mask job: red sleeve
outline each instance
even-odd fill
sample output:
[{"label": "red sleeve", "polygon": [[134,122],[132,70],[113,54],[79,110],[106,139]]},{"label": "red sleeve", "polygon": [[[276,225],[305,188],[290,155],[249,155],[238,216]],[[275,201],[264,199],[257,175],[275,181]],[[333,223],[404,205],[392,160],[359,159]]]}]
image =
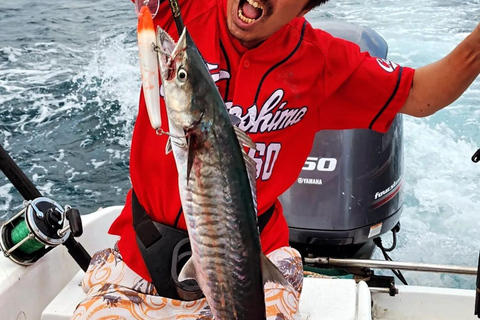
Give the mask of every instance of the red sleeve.
[{"label": "red sleeve", "polygon": [[386,133],[395,116],[406,101],[413,81],[414,69],[403,67],[384,59],[372,57],[367,53],[361,53],[358,46],[350,42],[333,38],[326,53],[327,57],[323,82],[326,99],[320,108],[319,115],[321,129],[334,129],[367,128]]}]

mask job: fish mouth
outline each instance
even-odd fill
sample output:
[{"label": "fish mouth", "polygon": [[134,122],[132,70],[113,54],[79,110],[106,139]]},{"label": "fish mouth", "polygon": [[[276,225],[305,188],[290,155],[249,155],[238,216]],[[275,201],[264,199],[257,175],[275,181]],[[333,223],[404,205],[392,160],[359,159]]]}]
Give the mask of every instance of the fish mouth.
[{"label": "fish mouth", "polygon": [[176,59],[179,55],[185,51],[185,49],[181,44],[185,42],[186,33],[186,29],[184,29],[177,44],[168,33],[159,26],[157,29],[157,46],[156,50],[158,54],[160,73],[162,81],[170,81],[175,77],[176,73]]},{"label": "fish mouth", "polygon": [[260,1],[252,0],[240,0],[238,6],[237,12],[237,16],[242,25],[247,26],[252,26],[255,22],[260,21],[263,17],[267,16],[266,14],[269,10],[269,6]]},{"label": "fish mouth", "polygon": [[167,32],[162,29],[163,28],[157,27],[157,46],[156,50],[158,55],[159,66],[161,78],[162,78],[162,82],[171,78],[172,68],[172,55],[176,46],[175,42]]}]

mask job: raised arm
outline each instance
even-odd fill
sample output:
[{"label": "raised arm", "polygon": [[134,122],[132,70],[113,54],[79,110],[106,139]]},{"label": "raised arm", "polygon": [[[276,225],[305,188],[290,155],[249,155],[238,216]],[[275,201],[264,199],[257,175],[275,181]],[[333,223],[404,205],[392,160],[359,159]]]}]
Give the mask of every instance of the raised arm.
[{"label": "raised arm", "polygon": [[422,117],[430,115],[452,103],[465,91],[480,73],[480,24],[478,24],[474,31],[463,40],[452,52],[442,59],[434,63],[416,69],[412,86],[412,88],[406,101],[400,112],[417,117]]}]

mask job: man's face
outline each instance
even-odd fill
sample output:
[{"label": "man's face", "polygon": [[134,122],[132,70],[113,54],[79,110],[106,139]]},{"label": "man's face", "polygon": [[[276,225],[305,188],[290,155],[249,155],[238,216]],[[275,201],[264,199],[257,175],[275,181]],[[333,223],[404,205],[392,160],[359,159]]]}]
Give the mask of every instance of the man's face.
[{"label": "man's face", "polygon": [[240,41],[246,48],[253,48],[265,40],[295,17],[307,13],[302,10],[308,2],[308,0],[227,0],[227,23],[230,33]]}]

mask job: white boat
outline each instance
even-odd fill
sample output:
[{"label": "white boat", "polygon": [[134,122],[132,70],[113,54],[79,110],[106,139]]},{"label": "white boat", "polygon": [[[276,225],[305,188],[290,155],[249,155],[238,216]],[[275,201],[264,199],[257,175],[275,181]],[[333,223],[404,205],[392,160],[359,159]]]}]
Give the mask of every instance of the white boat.
[{"label": "white boat", "polygon": [[[391,297],[386,290],[370,287],[364,282],[350,279],[305,278],[300,304],[301,319],[308,320],[324,319],[333,320],[365,320],[369,319],[396,320],[452,320],[456,319],[463,320],[474,319],[475,291],[463,289],[396,285],[398,293]],[[0,318],[7,320],[58,320],[70,318],[77,304],[81,301],[85,294],[79,285],[84,273],[63,246],[59,245],[29,266],[21,266],[3,255],[0,256]],[[78,240],[89,253],[114,245],[117,238],[106,233],[110,225],[123,207],[116,206],[101,209],[93,213],[82,216],[84,232]]]}]

